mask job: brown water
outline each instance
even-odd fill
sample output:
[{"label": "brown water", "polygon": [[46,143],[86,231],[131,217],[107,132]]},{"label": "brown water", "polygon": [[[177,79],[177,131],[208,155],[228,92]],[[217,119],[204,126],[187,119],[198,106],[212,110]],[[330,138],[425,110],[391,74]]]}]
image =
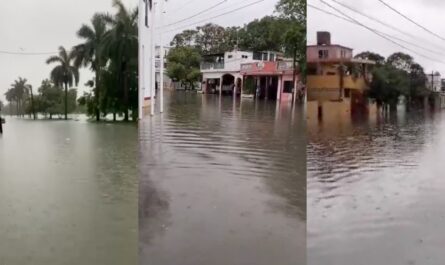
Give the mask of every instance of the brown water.
[{"label": "brown water", "polygon": [[445,191],[445,115],[426,113],[408,114],[400,110],[397,116],[372,120],[361,120],[350,123],[328,122],[309,128],[308,161],[308,265],[378,265],[382,264],[401,265],[426,264],[431,265],[445,264],[445,232],[443,226],[445,222],[445,199],[443,195]]},{"label": "brown water", "polygon": [[68,265],[90,264],[107,265],[137,264],[137,258],[137,146],[138,146],[136,125],[108,124],[94,124],[83,121],[34,121],[9,118],[4,127],[4,135],[0,135],[0,265],[20,265],[24,264],[43,265],[59,264]]},{"label": "brown water", "polygon": [[159,265],[245,265],[249,264],[262,265],[278,264],[283,265],[305,264],[306,248],[305,220],[306,200],[306,147],[304,119],[301,106],[294,110],[289,106],[268,102],[255,103],[248,100],[234,102],[231,97],[224,97],[220,100],[217,95],[198,95],[179,92],[170,97],[164,114],[146,118],[140,123],[141,153],[140,208],[140,264]]}]

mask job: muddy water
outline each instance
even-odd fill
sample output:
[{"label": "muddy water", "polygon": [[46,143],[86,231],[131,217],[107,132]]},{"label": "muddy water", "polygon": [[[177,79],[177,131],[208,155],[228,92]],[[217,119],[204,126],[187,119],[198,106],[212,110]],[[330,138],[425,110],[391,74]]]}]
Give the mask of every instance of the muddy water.
[{"label": "muddy water", "polygon": [[443,195],[445,191],[445,115],[426,113],[405,114],[402,109],[398,114],[392,117],[373,119],[365,119],[344,123],[326,121],[308,129],[308,265],[375,265],[379,264],[406,265],[422,264],[435,265],[445,264],[445,232],[443,226],[445,222],[445,199]]},{"label": "muddy water", "polygon": [[140,213],[140,264],[161,265],[173,264],[190,265],[243,265],[247,264],[264,265],[277,264],[284,265],[305,264],[306,248],[305,232],[306,188],[306,145],[304,120],[301,106],[295,109],[285,105],[278,106],[273,102],[233,101],[231,97],[220,98],[215,95],[202,95],[178,93],[167,98],[165,114],[145,119],[140,123],[141,150]]},{"label": "muddy water", "polygon": [[38,265],[61,264],[71,265],[86,264],[137,264],[137,258],[137,153],[137,129],[135,125],[120,125],[92,124],[85,121],[33,121],[8,118],[4,128],[4,134],[0,136],[0,264],[33,264]]}]

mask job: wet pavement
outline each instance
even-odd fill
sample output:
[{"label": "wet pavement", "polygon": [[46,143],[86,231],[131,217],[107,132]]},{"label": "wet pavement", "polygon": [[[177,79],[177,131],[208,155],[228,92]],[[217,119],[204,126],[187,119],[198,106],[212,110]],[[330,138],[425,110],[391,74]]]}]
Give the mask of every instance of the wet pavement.
[{"label": "wet pavement", "polygon": [[95,124],[84,121],[36,121],[8,118],[4,128],[4,134],[0,136],[0,264],[10,265],[29,264],[38,265],[61,264],[71,265],[86,264],[113,264],[117,265],[137,263],[137,184],[138,180],[137,159],[137,125],[109,124]]},{"label": "wet pavement", "polygon": [[391,117],[358,120],[351,122],[328,121],[308,129],[308,265],[378,265],[382,264],[401,265],[427,264],[432,265],[445,264],[445,232],[443,226],[445,222],[445,199],[443,195],[445,191],[445,115],[438,113],[406,113],[400,109],[398,114]]},{"label": "wet pavement", "polygon": [[248,264],[263,265],[277,264],[284,265],[305,264],[306,256],[306,142],[303,110],[301,106],[293,110],[290,105],[278,105],[274,102],[256,102],[246,99],[234,101],[231,97],[220,98],[216,95],[204,95],[179,92],[167,97],[165,114],[145,118],[140,124],[140,144],[141,163],[139,232],[140,246],[140,264],[159,265],[244,265]]}]

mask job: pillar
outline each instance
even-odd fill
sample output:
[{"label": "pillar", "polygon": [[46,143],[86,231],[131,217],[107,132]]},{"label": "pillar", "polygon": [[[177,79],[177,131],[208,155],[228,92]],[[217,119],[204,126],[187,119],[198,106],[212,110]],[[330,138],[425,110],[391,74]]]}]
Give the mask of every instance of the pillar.
[{"label": "pillar", "polygon": [[219,95],[222,96],[222,89],[223,81],[223,77],[220,77],[219,91]]},{"label": "pillar", "polygon": [[277,101],[279,101],[281,98],[282,90],[283,76],[279,76],[278,79],[277,97]]}]

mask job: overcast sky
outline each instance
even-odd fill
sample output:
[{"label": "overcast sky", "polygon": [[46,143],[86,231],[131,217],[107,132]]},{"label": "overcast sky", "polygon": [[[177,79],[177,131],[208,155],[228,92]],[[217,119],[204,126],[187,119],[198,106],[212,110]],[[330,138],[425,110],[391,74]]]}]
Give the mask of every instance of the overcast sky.
[{"label": "overcast sky", "polygon": [[[316,44],[316,31],[331,31],[332,43],[345,45],[354,49],[354,54],[368,50],[378,53],[386,57],[394,52],[400,51],[405,52],[413,56],[425,69],[428,72],[435,70],[439,71],[444,78],[445,72],[445,51],[441,48],[445,46],[445,41],[438,38],[430,34],[416,26],[385,6],[377,0],[336,0],[398,28],[415,36],[417,38],[412,38],[355,13],[337,4],[332,0],[324,0],[326,2],[369,27],[413,43],[422,47],[420,48],[407,44],[397,40],[398,42],[414,51],[432,59],[427,59],[420,56],[411,51],[408,51],[382,38],[368,30],[362,27],[323,13],[308,6],[308,44]],[[445,39],[444,15],[445,7],[445,1],[439,0],[386,0],[384,1],[413,20]],[[324,4],[319,0],[309,0],[308,3],[330,12],[340,14]],[[444,63],[432,61],[433,59],[444,62]]]},{"label": "overcast sky", "polygon": [[[56,52],[59,46],[62,45],[68,48],[80,43],[75,33],[83,23],[89,23],[92,16],[95,12],[113,12],[110,0],[0,0],[0,51],[27,52]],[[210,19],[211,17],[256,1],[257,0],[228,0],[210,11],[183,22],[171,26],[169,30],[178,29],[165,34],[165,43],[168,43],[175,33],[180,32],[187,28],[177,28],[209,18],[206,22],[211,22],[226,26],[242,25],[255,19],[272,14],[277,0],[266,0],[245,9],[214,19]],[[29,82],[35,88],[39,87],[43,79],[48,78],[53,65],[46,65],[45,60],[50,55],[32,55],[34,56],[0,54],[0,100],[4,100],[4,94],[16,78],[21,77],[27,78]],[[166,5],[165,25],[184,19],[217,4],[223,0],[169,0]],[[82,70],[79,88],[79,96],[85,90],[84,83],[93,77],[89,70]],[[122,0],[127,6],[136,7],[138,4],[138,0]],[[189,28],[197,27],[194,25]]]}]

